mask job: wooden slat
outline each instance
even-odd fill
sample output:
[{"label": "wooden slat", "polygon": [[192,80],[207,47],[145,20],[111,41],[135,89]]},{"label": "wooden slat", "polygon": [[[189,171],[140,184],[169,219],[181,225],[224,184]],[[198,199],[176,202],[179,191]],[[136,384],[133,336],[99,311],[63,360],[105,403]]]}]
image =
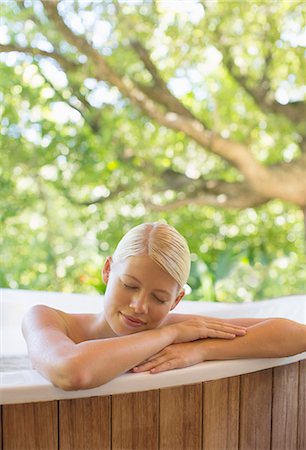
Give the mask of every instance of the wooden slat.
[{"label": "wooden slat", "polygon": [[159,391],[156,390],[152,391],[115,395],[112,398],[112,450],[151,450],[158,449],[158,426],[159,404]]},{"label": "wooden slat", "polygon": [[298,393],[299,371],[299,363],[273,368],[273,396],[272,400],[273,404],[272,417],[272,435],[271,450],[280,450],[297,449],[297,429],[298,407]]},{"label": "wooden slat", "polygon": [[240,433],[239,448],[242,450],[263,450],[270,449],[271,433],[272,386],[272,369],[251,373],[240,376]]},{"label": "wooden slat", "polygon": [[299,392],[298,397],[299,397],[298,420],[298,433],[297,446],[298,450],[305,450],[306,448],[306,390],[306,360],[304,360],[299,362]]},{"label": "wooden slat", "polygon": [[34,450],[54,450],[58,448],[58,424],[57,401],[50,402],[34,403],[10,405],[3,405],[2,410],[3,418],[3,449],[6,450]]},{"label": "wooden slat", "polygon": [[60,450],[102,450],[106,450],[110,449],[110,396],[105,397],[97,397],[59,401],[59,446]]},{"label": "wooden slat", "polygon": [[202,433],[202,384],[196,384],[194,385],[163,389],[160,392],[160,450],[171,450],[192,450],[201,449]]},{"label": "wooden slat", "polygon": [[2,433],[2,407],[0,404],[0,449],[2,450],[3,448]]},{"label": "wooden slat", "polygon": [[232,377],[219,380],[206,382],[203,385],[203,450],[238,450],[239,426],[239,377]]}]

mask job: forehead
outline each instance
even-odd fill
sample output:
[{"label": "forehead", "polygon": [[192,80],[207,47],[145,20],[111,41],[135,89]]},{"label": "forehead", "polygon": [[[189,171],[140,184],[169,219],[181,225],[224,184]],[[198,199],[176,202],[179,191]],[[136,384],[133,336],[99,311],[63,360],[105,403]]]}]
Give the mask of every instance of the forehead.
[{"label": "forehead", "polygon": [[166,289],[171,292],[176,292],[178,288],[178,284],[171,275],[167,272],[153,260],[150,256],[146,255],[142,255],[140,256],[132,256],[127,258],[118,264],[117,273],[121,275],[131,276],[137,279],[140,283],[145,284],[150,284],[151,287],[157,289]]}]

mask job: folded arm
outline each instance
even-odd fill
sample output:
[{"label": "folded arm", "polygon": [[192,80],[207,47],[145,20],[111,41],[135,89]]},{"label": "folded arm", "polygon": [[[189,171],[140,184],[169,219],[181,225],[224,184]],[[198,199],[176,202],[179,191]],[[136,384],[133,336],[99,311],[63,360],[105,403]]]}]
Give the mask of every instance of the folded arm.
[{"label": "folded arm", "polygon": [[188,320],[192,318],[201,318],[207,322],[216,321],[220,323],[236,325],[242,327],[249,327],[256,324],[268,320],[265,318],[218,318],[209,316],[174,313],[170,313],[167,319],[167,324],[173,324]]},{"label": "folded arm", "polygon": [[[24,318],[22,327],[28,350],[34,368],[35,368],[55,385],[66,390],[85,389],[98,386],[129,370],[135,366],[173,343],[187,342],[209,337],[228,338],[233,339],[239,333],[245,333],[240,327],[214,323],[207,324],[202,318],[191,318],[180,323],[167,324],[160,328],[113,338],[96,339],[85,331],[75,337],[80,328],[89,329],[91,322],[87,321],[85,327],[84,320],[70,318],[73,316],[45,306],[40,305],[32,308]],[[75,325],[70,325],[73,320]],[[77,326],[74,320],[78,320]]]},{"label": "folded arm", "polygon": [[275,318],[271,319],[262,320],[255,324],[248,327],[247,334],[230,341],[219,339],[209,339],[169,346],[150,358],[142,364],[133,369],[136,372],[149,371],[156,373],[176,368],[185,367],[209,360],[219,360],[253,358],[286,357],[306,351],[306,326],[302,324],[286,319]]},{"label": "folded arm", "polygon": [[62,312],[43,306],[36,306],[30,310],[24,319],[22,327],[28,350],[33,366],[38,371],[55,385],[65,390],[87,389],[103,384],[120,374],[128,370],[136,364],[174,342],[176,337],[174,327],[143,332],[138,335],[131,335],[115,338],[88,340],[83,340],[83,336],[80,342],[75,342],[71,336],[71,330]]}]

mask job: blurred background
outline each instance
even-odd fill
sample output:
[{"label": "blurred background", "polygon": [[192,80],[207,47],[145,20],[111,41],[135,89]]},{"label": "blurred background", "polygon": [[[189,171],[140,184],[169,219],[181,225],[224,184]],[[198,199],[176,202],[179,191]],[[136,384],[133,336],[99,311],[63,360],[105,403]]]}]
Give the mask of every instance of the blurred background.
[{"label": "blurred background", "polygon": [[1,253],[0,286],[9,288],[91,293],[104,292],[100,271],[105,257],[112,253],[119,239],[132,226],[145,221],[165,221],[175,226],[187,239],[192,253],[192,266],[187,298],[191,300],[246,302],[305,292],[306,155],[305,120],[305,3],[297,1],[161,1],[69,1],[10,0],[1,3],[0,42]]}]

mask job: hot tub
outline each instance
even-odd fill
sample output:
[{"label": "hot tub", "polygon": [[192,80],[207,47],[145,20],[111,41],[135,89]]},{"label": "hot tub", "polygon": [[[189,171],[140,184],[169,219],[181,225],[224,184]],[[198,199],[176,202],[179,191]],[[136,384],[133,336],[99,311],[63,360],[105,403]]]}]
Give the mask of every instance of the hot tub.
[{"label": "hot tub", "polygon": [[[306,352],[287,358],[252,359],[223,361],[209,361],[191,367],[153,375],[146,373],[135,374],[127,373],[98,388],[80,391],[63,391],[55,387],[32,369],[26,354],[26,348],[20,329],[21,320],[26,310],[34,304],[45,304],[70,312],[98,312],[101,308],[104,297],[91,295],[67,294],[1,289],[1,383],[0,388],[1,410],[1,421],[0,436],[4,449],[82,449],[87,450],[102,449],[135,450],[156,449],[179,450],[205,449],[210,450],[258,449],[293,450],[306,448]],[[202,314],[220,317],[284,317],[306,323],[306,296],[291,296],[253,303],[233,304],[183,301],[177,308],[177,312]]]}]

